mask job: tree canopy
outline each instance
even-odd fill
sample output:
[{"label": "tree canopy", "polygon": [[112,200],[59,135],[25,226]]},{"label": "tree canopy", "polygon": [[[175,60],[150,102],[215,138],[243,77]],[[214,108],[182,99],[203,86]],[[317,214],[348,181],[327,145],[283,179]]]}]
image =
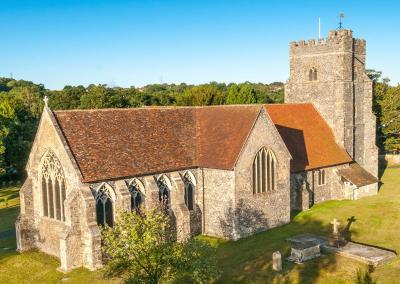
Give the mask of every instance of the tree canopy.
[{"label": "tree canopy", "polygon": [[143,210],[139,213],[133,212],[120,212],[117,223],[112,227],[103,227],[102,232],[104,245],[103,249],[109,259],[107,266],[106,275],[113,277],[122,277],[125,283],[169,283],[184,278],[190,278],[189,283],[207,283],[218,277],[220,273],[217,266],[214,249],[208,243],[195,239],[191,239],[176,243],[172,220],[164,208],[156,208],[152,210]]},{"label": "tree canopy", "polygon": [[367,70],[367,74],[373,82],[373,110],[377,117],[377,121],[378,143],[381,149],[381,150],[390,152],[399,153],[400,151],[400,85],[394,86],[389,85],[390,80],[387,78],[381,78],[382,72],[371,70]]}]

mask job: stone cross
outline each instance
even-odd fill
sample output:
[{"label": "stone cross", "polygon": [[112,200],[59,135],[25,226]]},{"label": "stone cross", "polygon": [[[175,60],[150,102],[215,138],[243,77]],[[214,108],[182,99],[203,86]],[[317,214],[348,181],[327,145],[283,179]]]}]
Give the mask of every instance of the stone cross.
[{"label": "stone cross", "polygon": [[273,270],[277,271],[281,271],[282,269],[282,260],[281,253],[279,251],[275,251],[272,255],[273,266]]},{"label": "stone cross", "polygon": [[49,100],[47,96],[46,95],[43,99],[44,103],[45,103],[45,107],[48,107],[48,100]]},{"label": "stone cross", "polygon": [[332,222],[330,224],[334,225],[333,226],[333,234],[338,234],[339,232],[338,227],[339,229],[340,222],[338,222],[338,221],[335,217]]}]

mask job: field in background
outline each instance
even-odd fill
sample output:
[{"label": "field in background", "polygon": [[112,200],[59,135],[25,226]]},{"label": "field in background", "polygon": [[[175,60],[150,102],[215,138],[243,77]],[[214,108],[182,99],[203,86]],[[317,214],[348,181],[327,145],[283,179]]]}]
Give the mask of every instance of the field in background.
[{"label": "field in background", "polygon": [[[298,213],[290,224],[235,242],[224,241],[205,237],[201,237],[216,246],[219,264],[223,272],[219,283],[353,283],[357,269],[367,269],[364,265],[349,259],[332,255],[326,255],[302,265],[295,265],[285,261],[282,273],[273,272],[271,259],[273,251],[280,250],[286,257],[289,253],[289,246],[284,240],[288,237],[299,233],[308,232],[328,235],[331,229],[329,223],[334,218],[338,218],[343,225],[347,225],[347,219],[353,217],[357,220],[351,225],[351,239],[354,241],[392,249],[400,253],[400,167],[392,167],[386,169],[382,177],[382,185],[378,196],[364,198],[356,201],[330,201],[314,206],[310,211]],[[35,251],[22,254],[15,253],[15,244],[14,223],[18,214],[19,207],[18,188],[0,189],[0,283],[58,283],[63,279],[62,283],[108,283],[112,281],[103,279],[101,271],[95,272],[90,272],[85,269],[77,269],[65,275],[56,270],[59,264],[57,259]],[[375,269],[371,275],[379,283],[397,283],[400,278],[400,260],[396,259],[390,263]],[[8,204],[1,200],[8,196]],[[116,280],[111,282],[120,282]]]}]

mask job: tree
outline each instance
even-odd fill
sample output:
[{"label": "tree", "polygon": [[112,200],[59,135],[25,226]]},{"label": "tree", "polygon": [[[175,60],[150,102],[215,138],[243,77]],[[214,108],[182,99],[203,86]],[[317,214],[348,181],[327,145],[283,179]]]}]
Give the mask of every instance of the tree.
[{"label": "tree", "polygon": [[257,101],[256,97],[256,93],[252,85],[248,83],[243,83],[245,84],[231,84],[227,89],[226,104],[255,104]]},{"label": "tree", "polygon": [[87,92],[80,97],[80,108],[87,109],[94,109],[110,107],[111,105],[110,103],[111,97],[106,85],[89,85],[87,89]]},{"label": "tree", "polygon": [[378,82],[380,80],[382,73],[381,71],[377,71],[373,69],[366,69],[366,73],[367,75],[372,81],[374,83]]},{"label": "tree", "polygon": [[121,212],[114,227],[104,227],[102,231],[104,244],[103,248],[105,253],[110,259],[107,265],[106,275],[113,277],[117,276],[124,278],[125,283],[163,283],[179,279],[182,277],[190,277],[192,281],[203,283],[219,276],[219,271],[217,267],[213,249],[204,242],[194,239],[183,242],[175,242],[175,235],[171,227],[171,221],[165,210],[157,209],[152,210],[143,210],[140,214],[133,212]]},{"label": "tree", "polygon": [[216,105],[224,104],[225,100],[224,94],[221,86],[215,83],[209,83],[211,84],[200,85],[196,86],[186,89],[182,97],[178,102],[183,102],[187,105],[199,106]]},{"label": "tree", "polygon": [[9,134],[10,130],[10,125],[15,118],[15,114],[14,110],[10,104],[9,100],[3,97],[0,97],[0,176],[3,176],[6,172],[6,161],[5,157],[6,149],[6,139]]},{"label": "tree", "polygon": [[400,86],[396,87],[390,87],[380,101],[381,113],[380,120],[380,124],[381,131],[385,139],[384,139],[383,143],[386,150],[392,152],[400,152]]},{"label": "tree", "polygon": [[60,109],[60,110],[75,109],[79,108],[80,104],[80,100],[82,96],[86,94],[86,90],[85,87],[81,86],[66,86],[60,91],[54,91],[50,92],[49,97],[49,104],[51,108],[55,110]]},{"label": "tree", "polygon": [[380,148],[383,150],[391,152],[400,152],[400,86],[393,87],[389,85],[390,80],[386,78],[381,79],[382,72],[371,69],[367,70],[367,74],[373,82],[373,110],[377,118],[378,130],[378,140]]}]

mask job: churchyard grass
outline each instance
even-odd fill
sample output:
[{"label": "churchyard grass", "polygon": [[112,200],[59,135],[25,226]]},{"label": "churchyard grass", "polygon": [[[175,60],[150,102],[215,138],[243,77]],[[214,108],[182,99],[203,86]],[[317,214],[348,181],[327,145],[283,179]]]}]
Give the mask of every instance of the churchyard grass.
[{"label": "churchyard grass", "polygon": [[[386,169],[382,177],[382,184],[378,196],[369,197],[354,201],[330,201],[314,206],[311,210],[294,215],[291,223],[283,226],[236,242],[232,242],[206,237],[201,237],[214,245],[217,249],[218,262],[223,273],[218,283],[354,283],[357,269],[368,269],[365,265],[347,258],[331,255],[325,255],[301,265],[297,265],[284,261],[282,272],[272,271],[272,253],[278,249],[284,257],[288,256],[290,248],[285,238],[304,232],[326,235],[330,233],[331,228],[330,221],[336,217],[344,227],[348,218],[354,217],[356,221],[352,223],[350,229],[351,233],[350,237],[354,241],[392,249],[400,253],[400,168],[391,167]],[[119,282],[118,280],[103,280],[102,271],[90,272],[85,269],[76,269],[66,275],[56,270],[59,265],[57,259],[36,251],[19,254],[15,251],[15,234],[7,235],[13,228],[18,212],[18,188],[0,189],[0,200],[5,196],[9,196],[7,209],[4,202],[0,202],[0,283],[68,283],[96,283]],[[379,283],[398,283],[400,278],[400,259],[395,260],[373,270],[371,276]]]}]

